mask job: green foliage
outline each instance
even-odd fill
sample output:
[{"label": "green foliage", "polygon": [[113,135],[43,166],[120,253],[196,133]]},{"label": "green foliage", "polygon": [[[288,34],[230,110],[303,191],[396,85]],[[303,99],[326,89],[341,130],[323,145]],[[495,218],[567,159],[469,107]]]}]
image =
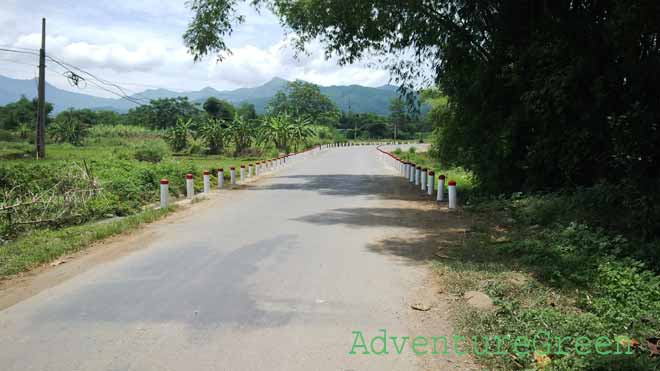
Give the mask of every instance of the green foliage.
[{"label": "green foliage", "polygon": [[156,131],[140,126],[118,124],[116,125],[99,124],[89,128],[89,138],[97,140],[113,138],[130,139],[144,139],[157,138],[160,136],[160,132]]},{"label": "green foliage", "polygon": [[226,122],[230,122],[236,114],[236,110],[232,104],[224,100],[221,100],[214,97],[209,97],[203,105],[203,108],[209,116],[214,119],[218,119]]},{"label": "green foliage", "polygon": [[184,120],[191,120],[199,117],[202,112],[197,105],[189,101],[187,97],[179,97],[177,98],[154,99],[148,104],[131,109],[127,115],[126,121],[128,124],[145,126],[154,129],[168,129],[176,126],[179,119]]},{"label": "green foliage", "polygon": [[161,218],[176,208],[154,210],[150,209],[122,219],[100,224],[75,226],[61,229],[48,229],[36,231],[24,237],[4,245],[0,252],[0,278],[26,271],[40,265],[54,260],[61,256],[81,250],[94,242],[135,228],[145,223],[152,222]]},{"label": "green foliage", "polygon": [[47,128],[50,136],[55,142],[62,143],[68,143],[77,146],[82,146],[84,140],[88,133],[88,126],[76,117],[68,115],[60,117],[52,124]]},{"label": "green foliage", "polygon": [[208,119],[200,126],[199,131],[199,135],[204,141],[208,148],[209,154],[218,154],[222,152],[224,146],[225,134],[225,130],[222,126],[220,121],[215,119]]},{"label": "green foliage", "polygon": [[158,163],[167,155],[168,151],[167,147],[160,141],[147,141],[137,146],[137,147],[134,153],[134,158],[139,161],[142,161],[154,163]]},{"label": "green foliage", "polygon": [[241,117],[246,120],[253,120],[257,119],[256,108],[255,110],[255,105],[250,103],[241,103],[239,107],[236,109],[236,113]]},{"label": "green foliage", "polygon": [[393,139],[397,140],[398,129],[400,131],[409,120],[408,114],[405,109],[405,104],[401,98],[393,98],[390,102],[390,119],[392,123],[394,132]]},{"label": "green foliage", "polygon": [[256,131],[255,125],[250,121],[242,118],[236,114],[227,128],[227,135],[231,138],[234,143],[234,155],[237,156],[243,153],[247,149],[249,148],[253,141]]},{"label": "green foliage", "polygon": [[[36,99],[30,100],[23,96],[19,100],[13,103],[8,104],[3,107],[0,107],[0,129],[13,130],[23,124],[33,125],[36,128],[37,114],[37,103]],[[52,104],[47,102],[46,105],[46,112],[48,116],[52,112],[53,108]],[[49,120],[46,121],[47,125]]]},{"label": "green foliage", "polygon": [[27,140],[35,136],[35,126],[30,125],[26,123],[21,123],[18,127],[16,131],[19,138],[25,140]]},{"label": "green foliage", "polygon": [[170,146],[171,149],[175,152],[180,152],[187,148],[189,143],[191,132],[192,120],[190,119],[184,121],[183,119],[178,119],[175,126],[169,129],[165,135],[165,139]]},{"label": "green foliage", "polygon": [[285,90],[277,92],[268,105],[268,111],[270,115],[276,116],[284,114],[289,114],[296,118],[301,117],[305,117],[309,118],[316,123],[320,123],[332,125],[339,116],[339,111],[335,104],[326,96],[321,93],[318,85],[298,80],[299,81],[290,82]]}]

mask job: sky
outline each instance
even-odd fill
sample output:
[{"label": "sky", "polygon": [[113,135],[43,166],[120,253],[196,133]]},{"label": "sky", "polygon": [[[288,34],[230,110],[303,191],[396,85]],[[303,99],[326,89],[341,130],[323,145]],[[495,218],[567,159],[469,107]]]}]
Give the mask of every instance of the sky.
[{"label": "sky", "polygon": [[[140,0],[118,1],[100,0],[88,1],[0,0],[0,47],[38,49],[40,44],[41,18],[46,17],[46,46],[47,54],[88,71],[104,79],[119,83],[131,93],[151,88],[163,88],[176,91],[199,90],[208,86],[221,90],[258,86],[276,77],[292,80],[299,79],[326,86],[357,84],[367,86],[380,86],[389,83],[389,73],[383,69],[375,69],[370,61],[342,67],[334,59],[326,60],[320,43],[311,43],[306,54],[298,55],[288,41],[284,30],[275,16],[264,8],[258,12],[247,5],[240,5],[240,12],[246,16],[246,22],[237,26],[227,42],[233,54],[218,64],[215,55],[194,63],[182,41],[182,36],[192,15],[185,5],[185,0]],[[32,55],[0,52],[0,75],[16,78],[29,79],[35,78],[38,57]],[[51,63],[47,67],[47,81],[60,88],[92,95],[110,96],[105,92],[88,85],[84,90],[70,86],[62,74],[64,69]]]}]

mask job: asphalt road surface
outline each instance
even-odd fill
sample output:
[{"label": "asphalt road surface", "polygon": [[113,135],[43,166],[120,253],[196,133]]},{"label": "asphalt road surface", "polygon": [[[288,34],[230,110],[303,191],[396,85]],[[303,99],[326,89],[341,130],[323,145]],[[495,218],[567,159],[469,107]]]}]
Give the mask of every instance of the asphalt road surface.
[{"label": "asphalt road surface", "polygon": [[379,160],[374,146],[370,147],[328,149],[239,190],[224,192],[230,196],[216,197],[190,207],[194,211],[184,217],[158,222],[146,228],[152,235],[145,247],[97,266],[0,312],[0,370],[315,370],[415,370],[417,360],[409,350],[400,355],[378,356],[349,355],[356,330],[375,336],[380,328],[393,335],[410,335],[408,296],[424,276],[424,265],[372,248],[382,236],[399,233],[404,236],[416,233],[412,227],[391,222],[397,218],[391,208],[412,189]]}]

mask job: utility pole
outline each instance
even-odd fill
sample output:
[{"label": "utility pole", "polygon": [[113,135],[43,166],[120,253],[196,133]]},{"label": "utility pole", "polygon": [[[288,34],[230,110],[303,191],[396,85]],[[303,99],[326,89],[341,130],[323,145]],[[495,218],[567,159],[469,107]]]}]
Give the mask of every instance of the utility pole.
[{"label": "utility pole", "polygon": [[45,131],[46,115],[45,92],[45,35],[46,19],[42,17],[42,39],[40,53],[38,91],[38,104],[36,136],[36,151],[37,159],[41,159],[45,158]]},{"label": "utility pole", "polygon": [[394,122],[394,142],[396,142],[397,138],[397,119],[395,119]]}]

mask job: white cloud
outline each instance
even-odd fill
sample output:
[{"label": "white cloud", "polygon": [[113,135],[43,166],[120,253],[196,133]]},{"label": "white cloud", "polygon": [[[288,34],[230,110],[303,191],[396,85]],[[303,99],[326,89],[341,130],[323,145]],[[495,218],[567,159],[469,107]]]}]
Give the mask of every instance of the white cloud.
[{"label": "white cloud", "polygon": [[[300,79],[323,85],[357,84],[375,86],[387,83],[390,75],[385,71],[369,68],[364,64],[339,67],[334,59],[326,60],[321,45],[314,43],[308,47],[308,54],[297,54],[284,35],[276,17],[266,9],[259,13],[242,4],[240,10],[247,15],[247,22],[237,27],[228,42],[234,53],[220,63],[216,63],[215,57],[211,56],[195,64],[182,42],[181,37],[190,18],[189,12],[180,0],[150,0],[119,3],[103,0],[92,3],[69,0],[39,3],[48,21],[47,52],[66,62],[80,67],[108,80],[123,82],[136,92],[149,87],[161,87],[179,91],[200,89],[208,85],[220,90],[256,86],[278,76],[289,80]],[[17,25],[0,38],[0,42],[17,47],[38,49],[40,42],[40,18],[33,16],[32,7],[37,0],[16,1],[10,0],[9,14],[0,14],[0,25]],[[9,68],[0,63],[0,74],[23,77],[32,75],[33,70],[18,74],[16,66]],[[48,81],[59,87],[73,90],[61,76],[50,74]],[[85,92],[107,96],[106,92],[90,90]],[[52,66],[50,73],[58,70],[57,66]]]}]

